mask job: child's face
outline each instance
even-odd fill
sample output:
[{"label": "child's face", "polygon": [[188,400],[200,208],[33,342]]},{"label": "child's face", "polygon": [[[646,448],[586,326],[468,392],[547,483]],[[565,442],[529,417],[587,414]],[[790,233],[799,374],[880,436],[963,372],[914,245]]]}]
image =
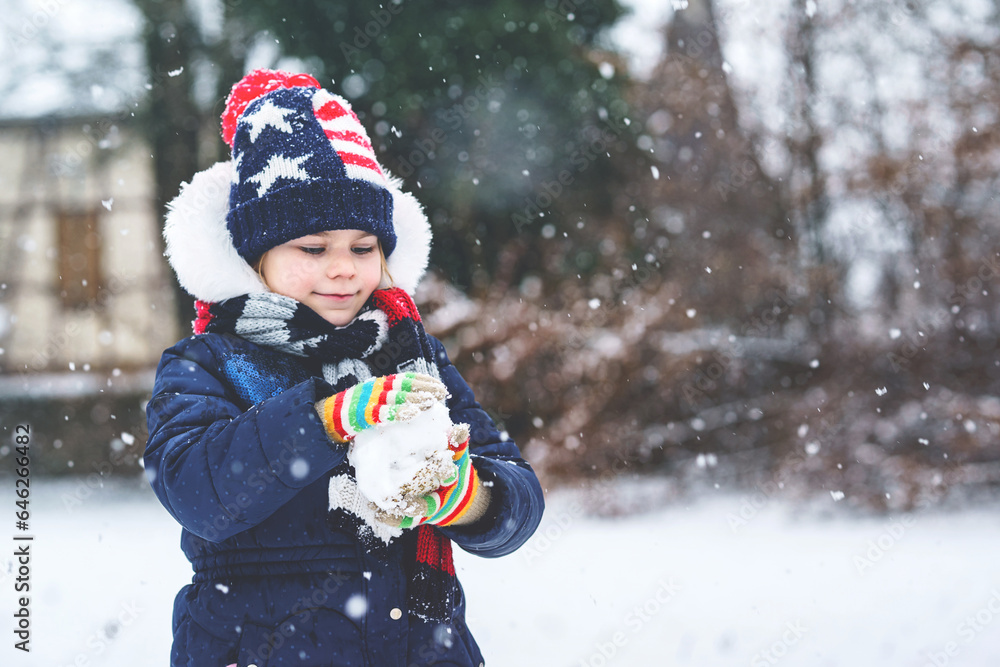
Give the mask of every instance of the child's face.
[{"label": "child's face", "polygon": [[270,290],[304,303],[333,325],[342,326],[353,320],[370,295],[379,285],[382,274],[381,256],[376,235],[358,230],[331,230],[298,238],[275,247],[265,254],[260,269]]}]

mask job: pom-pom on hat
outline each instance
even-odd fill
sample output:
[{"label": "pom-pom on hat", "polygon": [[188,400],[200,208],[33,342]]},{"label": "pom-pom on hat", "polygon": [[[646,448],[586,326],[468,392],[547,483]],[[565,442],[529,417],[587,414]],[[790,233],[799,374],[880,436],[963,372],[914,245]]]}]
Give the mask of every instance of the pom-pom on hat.
[{"label": "pom-pom on hat", "polygon": [[236,84],[229,96],[223,116],[223,136],[230,144],[236,171],[230,194],[230,207],[227,222],[239,254],[250,263],[271,248],[295,238],[322,231],[338,229],[358,229],[376,234],[387,257],[397,246],[392,217],[392,199],[386,178],[377,160],[366,132],[347,101],[322,89],[313,77],[257,69]]},{"label": "pom-pom on hat", "polygon": [[310,75],[268,70],[254,70],[232,87],[222,118],[222,137],[232,149],[232,158],[196,174],[169,205],[164,230],[167,257],[182,287],[199,300],[211,302],[267,290],[250,264],[270,248],[313,232],[341,229],[362,229],[378,236],[395,285],[413,294],[427,266],[431,239],[430,224],[416,198],[401,189],[402,183],[378,164],[366,132],[347,101],[327,91]]}]

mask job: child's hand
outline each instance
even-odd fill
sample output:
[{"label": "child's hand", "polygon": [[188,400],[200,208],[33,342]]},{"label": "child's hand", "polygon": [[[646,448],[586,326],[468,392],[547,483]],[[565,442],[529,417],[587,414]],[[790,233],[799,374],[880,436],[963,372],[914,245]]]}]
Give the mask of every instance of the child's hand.
[{"label": "child's hand", "polygon": [[397,421],[406,421],[437,402],[444,401],[448,394],[447,389],[441,381],[429,375],[409,372],[373,378],[317,402],[315,406],[322,420],[327,433],[333,442],[342,443],[350,441],[360,432],[376,424]]},{"label": "child's hand", "polygon": [[465,424],[456,424],[449,435],[449,447],[454,465],[452,474],[445,478],[435,490],[420,496],[409,496],[402,510],[404,514],[399,525],[404,528],[410,528],[426,523],[442,526],[460,523],[469,511],[476,497],[484,489],[480,484],[477,472],[471,462],[468,451],[469,439],[469,426]]}]

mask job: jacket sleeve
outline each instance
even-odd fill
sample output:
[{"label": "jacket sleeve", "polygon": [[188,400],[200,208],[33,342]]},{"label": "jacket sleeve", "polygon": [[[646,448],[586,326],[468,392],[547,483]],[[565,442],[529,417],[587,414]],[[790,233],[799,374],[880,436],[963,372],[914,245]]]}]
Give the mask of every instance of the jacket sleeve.
[{"label": "jacket sleeve", "polygon": [[492,419],[477,402],[471,389],[450,361],[442,343],[428,335],[435,352],[442,379],[450,393],[448,404],[452,422],[470,424],[470,452],[471,460],[483,482],[490,486],[490,505],[483,517],[474,523],[464,526],[441,527],[440,531],[466,551],[485,557],[499,557],[513,552],[529,539],[539,524],[544,508],[543,494],[539,481],[530,466],[521,456],[517,445],[498,430]]},{"label": "jacket sleeve", "polygon": [[218,362],[207,342],[193,336],[165,351],[159,364],[152,397],[146,408],[149,435],[144,455],[145,472],[158,499],[185,529],[211,542],[221,541],[262,522],[303,488],[318,479],[342,461],[347,450],[330,442],[314,409],[315,400],[324,396],[325,384],[319,377],[304,381],[245,410],[238,406],[228,384],[220,375]]}]

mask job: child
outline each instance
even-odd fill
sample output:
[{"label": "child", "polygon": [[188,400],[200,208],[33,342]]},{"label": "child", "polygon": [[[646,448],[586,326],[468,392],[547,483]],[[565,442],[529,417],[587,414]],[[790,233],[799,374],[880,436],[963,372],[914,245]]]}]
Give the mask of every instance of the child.
[{"label": "child", "polygon": [[[223,137],[232,148],[232,160],[199,172],[172,203],[165,228],[168,258],[182,286],[199,300],[195,334],[164,352],[147,412],[149,438],[144,457],[146,473],[158,498],[182,527],[181,547],[194,568],[193,580],[174,599],[172,667],[483,665],[481,653],[465,624],[465,601],[451,559],[451,542],[485,558],[510,554],[528,539],[540,521],[544,503],[539,482],[513,442],[500,434],[449,360],[441,343],[425,333],[410,295],[426,269],[431,228],[418,203],[379,167],[364,129],[346,101],[326,91],[309,75],[257,70],[233,86],[223,117]],[[425,465],[400,484],[400,442],[418,441],[426,430]],[[362,460],[368,477],[393,486],[383,499],[373,498],[361,482]]]}]

